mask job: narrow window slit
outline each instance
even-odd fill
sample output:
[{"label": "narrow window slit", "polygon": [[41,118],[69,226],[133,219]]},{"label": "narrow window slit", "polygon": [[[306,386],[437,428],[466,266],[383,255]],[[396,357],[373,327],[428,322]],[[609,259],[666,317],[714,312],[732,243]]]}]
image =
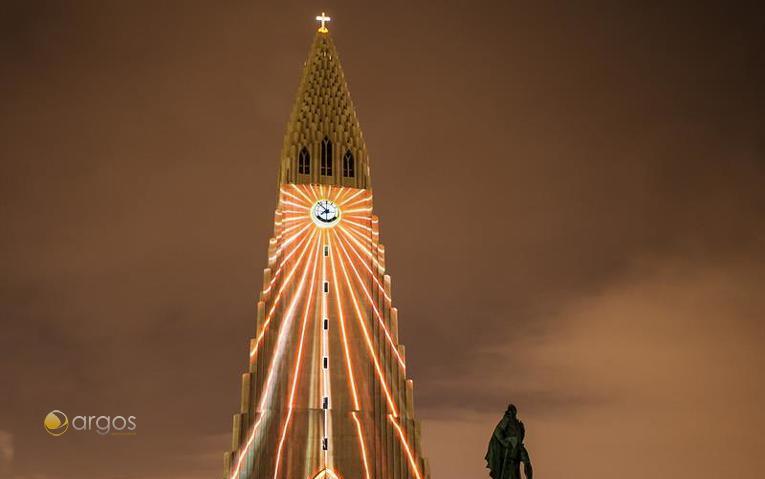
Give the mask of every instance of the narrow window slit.
[{"label": "narrow window slit", "polygon": [[343,177],[351,178],[355,177],[355,160],[353,155],[350,150],[347,150],[343,158]]},{"label": "narrow window slit", "polygon": [[333,158],[333,148],[331,140],[325,136],[321,144],[321,153],[320,172],[322,176],[332,176],[333,174],[332,168]]},{"label": "narrow window slit", "polygon": [[306,174],[306,175],[310,174],[310,155],[306,147],[303,147],[300,151],[298,157],[298,173],[301,174]]}]

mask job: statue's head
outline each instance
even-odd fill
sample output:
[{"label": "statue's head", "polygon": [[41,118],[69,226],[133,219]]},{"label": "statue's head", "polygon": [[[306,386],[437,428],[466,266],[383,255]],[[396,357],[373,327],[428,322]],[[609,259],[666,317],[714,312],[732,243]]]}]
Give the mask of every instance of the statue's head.
[{"label": "statue's head", "polygon": [[507,414],[509,414],[514,417],[517,415],[517,409],[515,405],[513,404],[509,404],[507,410]]}]

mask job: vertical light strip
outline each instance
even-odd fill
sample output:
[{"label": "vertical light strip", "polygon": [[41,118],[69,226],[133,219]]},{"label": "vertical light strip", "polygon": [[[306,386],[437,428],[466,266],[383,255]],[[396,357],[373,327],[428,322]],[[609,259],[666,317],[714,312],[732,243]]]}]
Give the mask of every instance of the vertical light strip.
[{"label": "vertical light strip", "polygon": [[255,423],[252,427],[247,441],[244,448],[240,448],[235,469],[229,479],[237,478],[244,459],[254,440],[258,428],[261,423],[264,416],[263,412],[267,401],[271,399],[271,390],[273,386],[275,365],[284,348],[289,323],[295,307],[303,292],[307,275],[309,268],[305,267],[303,271],[297,290],[292,298],[280,325],[276,347],[272,355],[268,370],[265,384],[261,396],[257,411],[261,413]]},{"label": "vertical light strip", "polygon": [[256,339],[255,344],[250,353],[251,359],[254,358],[261,344],[274,312],[279,303],[279,300],[284,290],[290,282],[302,260],[305,254],[309,249],[308,247],[311,243],[311,241],[316,234],[315,229],[311,234],[298,259],[279,289],[276,296],[272,302],[272,306],[266,316],[263,326]]},{"label": "vertical light strip", "polygon": [[[330,466],[328,459],[329,455],[330,446],[329,442],[331,438],[329,423],[330,418],[329,413],[329,409],[331,402],[331,384],[329,376],[331,372],[328,365],[322,368],[322,405],[324,424],[323,440],[322,447],[325,467]],[[328,294],[322,291],[321,296],[321,313],[319,319],[319,331],[321,331],[322,355],[323,358],[329,358],[329,353],[328,330],[324,328],[324,322],[328,317]],[[328,237],[328,233],[323,230],[321,235],[322,241],[321,253],[322,263],[322,284],[328,283],[327,271]],[[324,441],[326,441],[326,448],[324,448]],[[330,288],[335,286],[331,283]],[[326,399],[327,405],[323,404]]]},{"label": "vertical light strip", "polygon": [[355,275],[361,288],[366,295],[383,330],[387,340],[399,364],[404,371],[406,367],[405,363],[399,352],[397,347],[394,342],[387,327],[384,322],[381,314],[377,307],[376,303],[367,288],[367,286],[361,277],[353,262],[344,246],[341,238],[338,242]]},{"label": "vertical light strip", "polygon": [[351,414],[356,424],[357,436],[359,443],[359,448],[365,471],[365,478],[370,479],[369,467],[367,457],[366,447],[360,423],[357,417],[357,412],[360,408],[355,382],[352,363],[350,356],[341,297],[339,292],[340,284],[337,279],[335,263],[336,259],[333,253],[332,243],[329,237],[331,259],[330,262],[332,272],[333,284],[335,284],[335,294],[344,352],[350,387],[355,411],[352,411]]},{"label": "vertical light strip", "polygon": [[362,432],[361,425],[357,415],[357,411],[352,411],[351,415],[355,423],[358,437],[359,439],[361,451],[365,473],[365,479],[370,479],[369,466],[367,460],[367,454]]},{"label": "vertical light strip", "polygon": [[310,184],[307,186],[311,193],[313,197],[313,202],[315,202],[322,198],[319,195],[314,188],[314,185]]},{"label": "vertical light strip", "polygon": [[406,454],[411,468],[417,479],[421,479],[420,473],[410,447],[405,436],[401,427],[395,420],[392,415],[388,415],[388,418],[396,430],[401,442],[405,449]]},{"label": "vertical light strip", "polygon": [[[301,246],[305,243],[309,236],[310,235],[304,234],[310,225],[309,223],[294,236],[296,237],[303,234],[303,239],[282,259],[267,288],[262,289],[264,293],[268,294],[282,271],[285,264],[297,251],[301,250]],[[284,243],[278,245],[277,251],[274,255],[274,261],[285,247]]]},{"label": "vertical light strip", "polygon": [[361,236],[365,241],[369,241],[370,238],[357,232],[352,228],[347,229],[342,226],[344,225],[338,225],[339,229],[345,234],[348,239],[353,241],[358,247],[361,250],[368,256],[373,263],[379,270],[383,270],[382,266],[377,259],[370,247],[363,244],[353,235],[355,234]]},{"label": "vertical light strip", "polygon": [[[359,263],[363,264],[374,280],[381,289],[386,299],[391,301],[391,297],[385,291],[383,286],[378,277],[384,270],[384,268],[377,258],[371,246],[366,246],[363,244],[351,234],[352,229],[347,230],[341,226],[339,228],[342,233],[342,237],[345,241],[345,243],[358,259]],[[378,270],[377,275],[369,265],[369,261],[365,261],[358,252],[358,250],[363,251],[368,258]],[[364,236],[364,241],[370,241],[369,236]]]},{"label": "vertical light strip", "polygon": [[[350,356],[343,309],[342,302],[339,291],[339,284],[337,277],[335,265],[335,255],[332,255],[332,258],[330,262],[333,280],[337,286],[335,289],[336,305],[338,309],[338,314],[344,351],[354,407],[355,410],[359,410],[360,407],[355,382],[353,370]],[[332,252],[333,250],[332,243],[330,238],[330,246]]]},{"label": "vertical light strip", "polygon": [[305,334],[306,326],[310,311],[310,307],[313,303],[314,297],[315,281],[318,259],[316,255],[319,251],[321,246],[321,240],[317,238],[316,247],[313,255],[314,261],[311,270],[311,277],[309,293],[306,300],[301,329],[298,350],[293,371],[293,376],[288,405],[288,413],[283,427],[276,458],[274,473],[274,479],[278,478],[281,454],[283,449],[284,443],[293,412],[295,394],[300,373],[301,363]]},{"label": "vertical light strip", "polygon": [[[340,264],[350,296],[352,300],[358,321],[362,329],[369,353],[373,360],[374,366],[382,387],[385,393],[388,404],[394,416],[398,418],[398,412],[390,392],[388,388],[387,381],[381,368],[371,340],[364,321],[365,319],[361,311],[354,293],[352,285],[343,261],[340,261]],[[335,230],[331,231],[336,235]]]},{"label": "vertical light strip", "polygon": [[[387,293],[383,285],[380,281],[377,274],[372,270],[367,261],[364,260],[359,254],[356,247],[351,243],[349,242],[345,244],[348,244],[349,249],[369,273],[371,277],[375,282],[380,289],[384,296],[388,301],[392,301],[391,297]],[[371,254],[371,248],[367,249],[366,253],[376,260]],[[378,266],[378,271],[382,269],[379,264]]]}]

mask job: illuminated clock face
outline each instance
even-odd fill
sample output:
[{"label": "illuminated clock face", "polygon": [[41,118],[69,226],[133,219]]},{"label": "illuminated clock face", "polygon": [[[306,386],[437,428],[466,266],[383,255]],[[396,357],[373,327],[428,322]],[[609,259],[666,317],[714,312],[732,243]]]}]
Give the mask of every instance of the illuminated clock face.
[{"label": "illuminated clock face", "polygon": [[312,218],[315,224],[321,227],[327,227],[332,226],[338,222],[340,218],[340,210],[334,202],[325,199],[316,202],[312,210]]}]

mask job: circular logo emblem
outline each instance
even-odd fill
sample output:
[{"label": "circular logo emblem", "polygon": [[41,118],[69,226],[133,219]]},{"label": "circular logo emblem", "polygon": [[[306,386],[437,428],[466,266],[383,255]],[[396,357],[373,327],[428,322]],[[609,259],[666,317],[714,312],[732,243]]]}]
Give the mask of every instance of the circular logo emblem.
[{"label": "circular logo emblem", "polygon": [[54,410],[47,414],[44,420],[44,426],[46,431],[53,436],[59,436],[63,434],[67,431],[69,424],[67,416],[62,411]]}]

